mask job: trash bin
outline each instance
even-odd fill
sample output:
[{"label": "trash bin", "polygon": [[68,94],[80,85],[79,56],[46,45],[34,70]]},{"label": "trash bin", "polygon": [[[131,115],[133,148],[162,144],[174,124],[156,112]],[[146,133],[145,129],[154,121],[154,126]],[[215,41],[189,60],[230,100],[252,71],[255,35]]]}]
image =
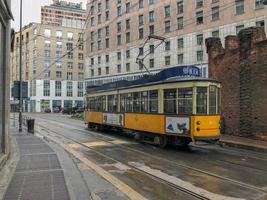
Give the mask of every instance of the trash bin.
[{"label": "trash bin", "polygon": [[27,126],[28,132],[33,134],[34,132],[34,119],[27,119]]}]

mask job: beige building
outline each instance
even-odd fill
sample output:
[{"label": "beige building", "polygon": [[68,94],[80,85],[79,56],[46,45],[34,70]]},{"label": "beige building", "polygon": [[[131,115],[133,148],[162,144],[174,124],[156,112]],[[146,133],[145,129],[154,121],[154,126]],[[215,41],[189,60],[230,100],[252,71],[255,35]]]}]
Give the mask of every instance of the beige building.
[{"label": "beige building", "polygon": [[41,9],[41,23],[45,24],[49,24],[55,26],[64,26],[76,28],[82,28],[86,19],[86,12],[82,7],[82,2],[80,3],[73,3],[65,1],[55,0],[53,0],[53,4],[52,4],[48,6],[43,6]]},{"label": "beige building", "polygon": [[[260,26],[266,29],[265,23],[267,14],[267,10],[262,3],[262,0],[164,0],[100,0],[98,1],[90,1],[87,5],[87,12],[90,16],[86,31],[86,37],[88,41],[86,45],[86,79],[87,85],[96,85],[112,81],[124,79],[131,80],[136,79],[143,75],[146,71],[136,63],[136,59],[139,53],[145,55],[150,52],[144,61],[146,67],[153,73],[155,73],[164,68],[180,65],[194,64],[201,68],[203,76],[207,76],[207,57],[204,43],[205,38],[213,36],[223,38],[228,35],[236,35],[243,27]],[[166,38],[165,42],[155,49],[155,47],[161,42],[152,38],[142,49],[142,46],[149,35],[154,35],[161,36]]]},{"label": "beige building", "polygon": [[[28,81],[29,96],[26,107],[27,107],[29,111],[35,111],[39,112],[49,108],[52,110],[58,107],[63,107],[82,106],[84,83],[84,53],[83,44],[78,45],[78,39],[83,40],[82,29],[71,28],[47,25],[43,25],[35,23],[31,23],[23,28],[23,33],[22,37],[23,43],[23,57],[22,55],[23,80]],[[19,33],[15,33],[15,39],[14,50],[11,55],[11,81],[19,80]]]}]

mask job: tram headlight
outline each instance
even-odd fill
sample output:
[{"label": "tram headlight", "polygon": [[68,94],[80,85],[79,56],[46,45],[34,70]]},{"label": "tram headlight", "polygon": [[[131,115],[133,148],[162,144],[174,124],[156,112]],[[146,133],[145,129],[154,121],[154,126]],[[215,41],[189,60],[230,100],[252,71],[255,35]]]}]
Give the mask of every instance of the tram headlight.
[{"label": "tram headlight", "polygon": [[197,121],[197,125],[200,125],[202,123],[199,121]]}]

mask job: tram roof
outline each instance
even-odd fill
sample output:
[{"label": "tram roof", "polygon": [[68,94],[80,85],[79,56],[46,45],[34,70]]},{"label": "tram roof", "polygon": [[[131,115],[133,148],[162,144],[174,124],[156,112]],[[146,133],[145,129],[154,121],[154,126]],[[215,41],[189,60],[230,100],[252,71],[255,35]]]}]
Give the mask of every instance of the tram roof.
[{"label": "tram roof", "polygon": [[123,80],[115,82],[104,84],[100,86],[94,87],[87,87],[87,93],[94,93],[106,91],[110,91],[119,89],[123,89],[139,87],[155,85],[166,83],[180,82],[197,81],[206,81],[219,82],[215,80],[210,79],[201,77],[200,70],[199,68],[194,65],[188,65],[184,66],[181,66],[165,69],[154,75],[146,76],[140,79],[132,81]]}]

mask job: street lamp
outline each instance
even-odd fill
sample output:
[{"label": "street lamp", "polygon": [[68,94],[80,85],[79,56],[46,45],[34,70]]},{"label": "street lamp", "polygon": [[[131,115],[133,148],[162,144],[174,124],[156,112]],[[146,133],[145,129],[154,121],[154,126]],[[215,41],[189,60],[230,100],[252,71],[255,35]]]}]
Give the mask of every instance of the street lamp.
[{"label": "street lamp", "polygon": [[22,0],[20,0],[20,55],[19,59],[20,65],[20,87],[19,92],[20,90],[19,99],[19,108],[20,106],[19,111],[19,132],[23,131],[22,130],[22,108],[23,104],[22,95]]}]

